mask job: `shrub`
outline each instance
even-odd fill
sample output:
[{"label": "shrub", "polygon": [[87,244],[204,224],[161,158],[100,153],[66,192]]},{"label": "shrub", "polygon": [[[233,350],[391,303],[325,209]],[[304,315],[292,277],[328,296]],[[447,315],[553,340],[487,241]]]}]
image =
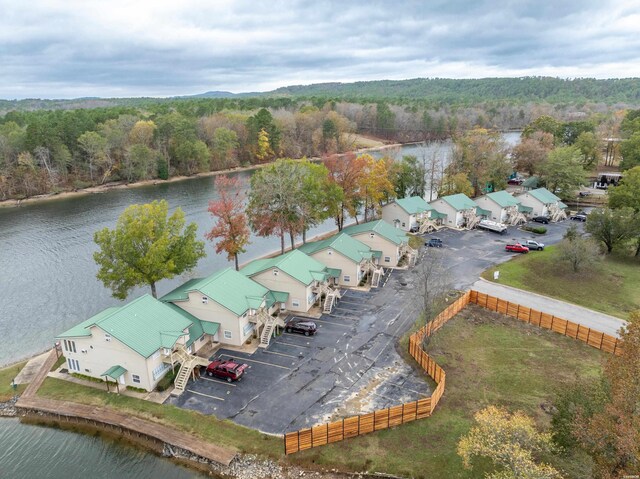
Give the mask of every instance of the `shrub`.
[{"label": "shrub", "polygon": [[161,392],[166,390],[172,386],[176,375],[176,372],[171,369],[167,372],[167,373],[158,383],[156,387],[157,391]]},{"label": "shrub", "polygon": [[547,228],[546,227],[538,226],[523,226],[522,229],[533,233],[543,235],[541,234],[546,234],[547,230]]},{"label": "shrub", "polygon": [[142,393],[147,393],[147,391],[145,389],[132,386],[127,386],[126,389],[132,391]]}]

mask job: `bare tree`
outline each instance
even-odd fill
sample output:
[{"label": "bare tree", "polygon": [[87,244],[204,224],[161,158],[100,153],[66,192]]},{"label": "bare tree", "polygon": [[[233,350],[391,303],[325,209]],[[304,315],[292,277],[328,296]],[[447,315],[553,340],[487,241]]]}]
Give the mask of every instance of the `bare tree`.
[{"label": "bare tree", "polygon": [[449,270],[447,266],[448,252],[439,248],[426,248],[422,255],[416,269],[416,274],[418,275],[417,290],[420,293],[422,301],[422,313],[427,323],[431,321],[435,313],[440,310],[442,305],[446,302],[446,295],[452,288],[452,278]]},{"label": "bare tree", "polygon": [[558,254],[560,260],[570,265],[574,273],[578,273],[592,267],[595,263],[601,259],[601,256],[599,248],[595,241],[590,238],[584,238],[579,234],[574,224],[565,234],[563,239],[558,245]]}]

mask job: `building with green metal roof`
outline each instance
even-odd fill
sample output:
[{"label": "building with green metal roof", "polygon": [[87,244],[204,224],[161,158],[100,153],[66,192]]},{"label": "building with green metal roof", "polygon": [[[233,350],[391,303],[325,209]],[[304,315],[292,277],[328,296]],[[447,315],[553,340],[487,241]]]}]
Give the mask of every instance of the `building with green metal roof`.
[{"label": "building with green metal roof", "polygon": [[461,193],[457,194],[444,196],[430,202],[430,205],[441,214],[447,215],[443,222],[444,225],[456,228],[461,228],[469,225],[469,223],[475,221],[473,218],[477,218],[477,216],[479,206],[470,198],[464,194]]},{"label": "building with green metal roof", "polygon": [[350,226],[343,228],[342,232],[367,245],[374,252],[379,251],[381,252],[379,264],[386,267],[396,267],[408,242],[408,238],[405,232],[398,228],[396,228],[383,220],[375,220],[368,222]]},{"label": "building with green metal roof", "polygon": [[311,242],[302,245],[297,249],[308,255],[337,272],[338,278],[338,284],[342,286],[357,286],[362,278],[369,262],[375,264],[379,259],[375,257],[376,253],[374,253],[369,246],[354,238],[344,233],[340,233],[323,240]]},{"label": "building with green metal roof", "polygon": [[193,279],[178,287],[160,299],[165,302],[171,303],[175,306],[198,318],[206,329],[211,324],[219,325],[220,334],[213,337],[218,341],[236,346],[240,346],[254,335],[254,323],[251,316],[262,308],[269,313],[278,310],[287,297],[286,293],[279,291],[271,291],[265,287],[232,268],[226,268],[207,277]]},{"label": "building with green metal roof", "polygon": [[560,213],[568,207],[560,200],[560,198],[545,188],[538,188],[515,195],[522,206],[531,208],[531,215],[536,216],[546,216],[555,220],[564,218],[564,213]]},{"label": "building with green metal roof", "polygon": [[382,219],[392,225],[405,231],[409,231],[418,227],[422,219],[429,217],[430,213],[433,209],[421,196],[413,196],[412,197],[402,198],[392,201],[382,207]]},{"label": "building with green metal roof", "polygon": [[[204,345],[206,332],[199,319],[185,311],[156,299],[149,295],[144,295],[122,306],[109,308],[82,322],[57,336],[66,359],[69,372],[103,379],[107,377],[117,381],[120,385],[152,390],[170,367],[163,359],[163,352],[172,350],[179,343],[195,351]],[[206,330],[210,333],[215,329],[215,325],[209,325]]]},{"label": "building with green metal roof", "polygon": [[513,216],[523,212],[520,209],[520,201],[505,190],[488,193],[473,200],[486,212],[483,216],[485,216],[491,220],[503,223],[511,223]]},{"label": "building with green metal roof", "polygon": [[297,249],[274,257],[255,260],[243,267],[240,272],[252,280],[272,291],[278,291],[282,293],[288,293],[286,304],[283,305],[286,310],[298,312],[307,312],[318,299],[317,292],[319,285],[333,283],[339,272],[330,269],[325,265]]}]

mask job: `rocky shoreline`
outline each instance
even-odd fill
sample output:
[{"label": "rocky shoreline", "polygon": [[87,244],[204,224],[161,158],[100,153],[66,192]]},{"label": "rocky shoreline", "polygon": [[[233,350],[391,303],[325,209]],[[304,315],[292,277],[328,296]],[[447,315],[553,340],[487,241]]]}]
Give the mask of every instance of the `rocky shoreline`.
[{"label": "rocky shoreline", "polygon": [[17,417],[17,411],[15,405],[19,397],[20,396],[15,396],[8,401],[4,402],[0,402],[0,417]]}]

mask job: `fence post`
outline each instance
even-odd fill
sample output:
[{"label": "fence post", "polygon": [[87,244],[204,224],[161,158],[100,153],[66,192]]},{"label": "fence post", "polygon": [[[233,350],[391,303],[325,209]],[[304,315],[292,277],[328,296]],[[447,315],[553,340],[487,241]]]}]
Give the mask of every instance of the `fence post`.
[{"label": "fence post", "polygon": [[550,330],[553,331],[553,325],[555,317],[556,316],[552,315],[551,326],[550,325]]},{"label": "fence post", "polygon": [[604,338],[604,333],[601,332],[601,339],[599,348],[601,351],[602,347],[602,346]]}]

